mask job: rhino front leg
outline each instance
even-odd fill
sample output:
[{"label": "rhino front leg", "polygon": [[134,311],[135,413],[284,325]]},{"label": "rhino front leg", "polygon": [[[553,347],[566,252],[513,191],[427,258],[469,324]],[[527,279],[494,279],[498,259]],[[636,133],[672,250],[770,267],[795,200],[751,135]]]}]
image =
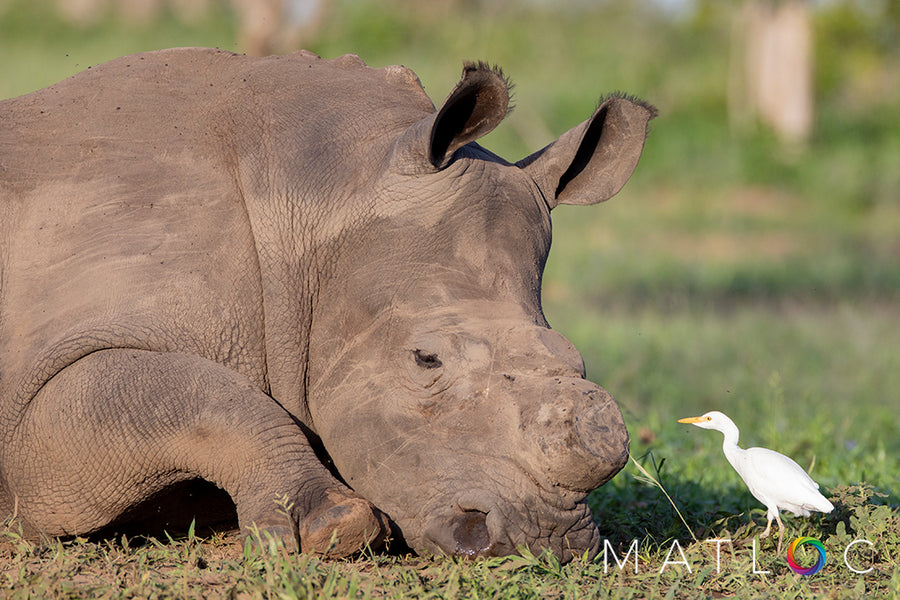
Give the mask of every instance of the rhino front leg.
[{"label": "rhino front leg", "polygon": [[[326,551],[333,556],[344,556],[381,541],[387,531],[387,519],[368,502],[335,480],[319,461],[301,429],[279,404],[239,373],[198,356],[122,349],[98,351],[82,358],[52,378],[30,404],[11,444],[3,450],[6,495],[16,498],[18,514],[28,529],[51,535],[87,534],[120,520],[141,503],[181,481],[202,478],[227,491],[237,506],[239,523],[243,531],[253,523],[303,551]],[[329,546],[336,531],[336,545]],[[284,497],[281,508],[275,501]]]}]

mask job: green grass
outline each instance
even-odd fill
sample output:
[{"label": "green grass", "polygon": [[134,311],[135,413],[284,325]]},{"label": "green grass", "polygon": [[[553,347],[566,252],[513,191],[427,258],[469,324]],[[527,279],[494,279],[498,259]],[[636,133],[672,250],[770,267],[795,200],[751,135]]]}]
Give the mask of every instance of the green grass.
[{"label": "green grass", "polygon": [[[289,555],[277,547],[246,548],[232,536],[167,540],[27,543],[10,530],[0,542],[0,597],[174,597],[286,598],[297,597],[496,597],[500,598],[893,597],[900,595],[900,415],[900,266],[900,49],[894,21],[853,13],[838,2],[817,12],[817,128],[803,151],[785,151],[764,128],[731,129],[727,113],[729,3],[706,2],[698,15],[670,22],[641,9],[642,3],[612,1],[586,11],[503,5],[461,11],[445,3],[338,1],[319,34],[304,45],[326,57],[356,51],[373,66],[403,63],[415,70],[436,103],[453,87],[465,58],[499,63],[515,83],[516,110],[483,143],[512,160],[534,151],[589,115],[600,96],[618,88],[650,100],[661,109],[637,171],[621,195],[597,207],[558,207],[554,216],[554,243],[544,282],[544,306],[549,320],[582,350],[590,377],[614,393],[632,436],[632,454],[671,497],[692,531],[687,530],[663,492],[632,464],[589,498],[603,532],[622,558],[633,540],[639,541],[639,573],[603,567],[603,557],[562,566],[550,555],[473,561],[373,555],[336,563]],[[235,50],[233,19],[220,8],[204,23],[184,25],[167,15],[149,26],[125,25],[109,17],[88,29],[72,28],[50,14],[45,0],[13,0],[0,13],[0,98],[43,87],[86,67],[124,54],[170,46],[205,45]],[[741,444],[776,448],[809,469],[838,507],[831,515],[786,519],[788,541],[804,534],[823,540],[829,558],[823,571],[808,578],[793,574],[768,539],[759,545],[756,573],[752,572],[752,538],[764,524],[764,512],[722,456],[720,434],[675,423],[712,408],[728,413],[741,428]],[[844,568],[842,552],[855,538],[872,541],[874,554],[860,544],[850,559],[874,571],[860,576]],[[679,541],[689,563],[663,566],[674,539]],[[731,538],[722,548],[720,573],[708,538]]]},{"label": "green grass", "polygon": [[[872,505],[872,490],[865,487],[840,488],[838,510],[813,524],[788,524],[790,535],[823,535],[828,558],[822,571],[806,578],[791,572],[782,556],[776,556],[770,541],[760,544],[746,524],[730,514],[719,517],[713,529],[700,529],[697,543],[681,532],[646,534],[634,538],[636,553],[628,555],[633,540],[616,541],[593,561],[578,559],[564,566],[551,554],[536,556],[522,548],[521,556],[487,559],[437,559],[367,555],[354,560],[325,562],[315,557],[292,555],[276,544],[243,545],[223,536],[204,539],[191,535],[181,540],[151,541],[137,546],[125,539],[92,544],[80,539],[35,546],[9,533],[0,545],[4,565],[0,570],[0,590],[9,598],[145,598],[168,597],[199,598],[548,598],[695,598],[699,597],[790,598],[826,595],[831,598],[892,597],[900,592],[900,514],[884,505]],[[645,501],[637,498],[629,513],[655,514],[658,521],[670,521],[650,494]],[[796,557],[802,566],[812,564],[814,556],[801,550]],[[871,543],[854,543],[859,538]],[[711,539],[732,540],[715,543]]]}]

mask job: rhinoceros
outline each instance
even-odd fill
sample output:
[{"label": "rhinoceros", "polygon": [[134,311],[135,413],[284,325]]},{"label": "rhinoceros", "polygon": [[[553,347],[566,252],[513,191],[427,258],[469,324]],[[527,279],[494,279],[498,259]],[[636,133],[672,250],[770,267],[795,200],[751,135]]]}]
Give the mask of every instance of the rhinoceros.
[{"label": "rhinoceros", "polygon": [[505,555],[524,547],[552,550],[565,559],[596,551],[600,534],[585,498],[625,465],[629,440],[620,411],[610,393],[586,379],[583,358],[564,336],[550,329],[541,309],[541,278],[551,241],[550,210],[560,204],[595,204],[617,194],[637,165],[654,108],[618,93],[604,99],[591,117],[543,149],[513,164],[475,143],[504,119],[509,105],[508,83],[498,68],[466,62],[460,81],[437,110],[413,72],[403,67],[370,68],[354,54],[326,60],[308,52],[255,59],[220,50],[192,48],[136,54],[96,66],[50,87],[0,103],[0,514],[15,518],[26,535],[90,535],[160,518],[170,525],[208,518],[216,505],[240,526],[282,539],[294,549],[344,557],[390,538],[418,552],[458,555]]}]

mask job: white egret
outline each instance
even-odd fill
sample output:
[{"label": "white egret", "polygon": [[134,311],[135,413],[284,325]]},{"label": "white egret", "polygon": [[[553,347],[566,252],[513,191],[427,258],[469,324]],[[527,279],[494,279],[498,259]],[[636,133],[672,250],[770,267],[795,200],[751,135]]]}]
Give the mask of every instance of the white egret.
[{"label": "white egret", "polygon": [[710,411],[701,416],[679,419],[678,423],[689,423],[702,428],[718,430],[724,434],[723,451],[728,461],[743,480],[754,497],[767,507],[767,527],[760,537],[765,538],[770,534],[772,519],[776,520],[779,527],[778,551],[780,554],[784,527],[779,515],[779,510],[787,510],[798,516],[810,516],[810,511],[829,512],[835,507],[818,491],[818,484],[794,461],[788,457],[772,450],[759,447],[743,449],[738,446],[739,429],[729,417],[718,411]]}]

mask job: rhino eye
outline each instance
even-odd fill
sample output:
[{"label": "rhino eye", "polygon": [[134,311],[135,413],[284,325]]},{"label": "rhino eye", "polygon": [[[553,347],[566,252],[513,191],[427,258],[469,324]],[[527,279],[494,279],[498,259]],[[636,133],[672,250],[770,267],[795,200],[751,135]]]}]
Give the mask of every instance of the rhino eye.
[{"label": "rhino eye", "polygon": [[442,361],[438,358],[437,354],[431,353],[418,349],[415,349],[413,353],[416,363],[420,367],[427,369],[434,369],[442,366]]}]

